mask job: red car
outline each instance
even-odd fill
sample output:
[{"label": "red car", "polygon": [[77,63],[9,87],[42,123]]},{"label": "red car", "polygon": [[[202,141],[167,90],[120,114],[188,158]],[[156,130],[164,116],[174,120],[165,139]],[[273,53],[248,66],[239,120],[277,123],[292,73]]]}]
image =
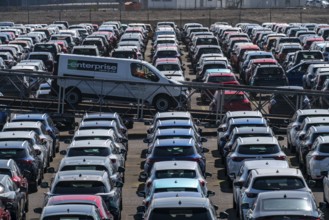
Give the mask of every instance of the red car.
[{"label": "red car", "polygon": [[[113,216],[107,208],[101,196],[91,195],[62,195],[60,196],[55,196],[51,197],[48,201],[47,206],[57,205],[72,204],[88,204],[93,205],[97,207],[100,213],[101,218],[104,219],[109,219],[114,220]],[[39,211],[38,208],[34,211],[36,212],[40,212],[41,214],[41,208]]]},{"label": "red car", "polygon": [[[225,90],[224,95],[223,93],[224,97],[223,112],[232,111],[248,111],[252,110],[251,107],[251,103],[250,101],[245,94],[245,93],[241,91],[237,91]],[[221,101],[222,99],[220,91],[216,91],[214,95],[213,99],[209,106],[209,110],[213,112],[220,112],[221,110]]]},{"label": "red car", "polygon": [[[205,79],[204,83],[210,84],[229,85],[239,85],[239,83],[235,76],[233,72],[224,72],[216,71],[216,69],[209,69],[211,70],[207,70],[205,75]],[[209,89],[208,90],[204,89],[205,90],[201,90],[201,101],[204,103],[211,101],[215,92],[215,90]]]}]

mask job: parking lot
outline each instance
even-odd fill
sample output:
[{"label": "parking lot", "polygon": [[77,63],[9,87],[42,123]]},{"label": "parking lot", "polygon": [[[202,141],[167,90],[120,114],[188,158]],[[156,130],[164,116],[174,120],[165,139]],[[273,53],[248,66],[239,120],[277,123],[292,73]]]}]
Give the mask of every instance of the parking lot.
[{"label": "parking lot", "polygon": [[[126,163],[125,182],[123,189],[123,203],[122,220],[129,220],[136,219],[137,207],[142,205],[143,199],[137,196],[137,192],[144,189],[144,183],[139,181],[139,175],[142,170],[142,165],[145,160],[145,156],[143,157],[142,151],[147,147],[143,140],[146,135],[147,126],[145,126],[143,122],[135,122],[134,127],[128,131],[129,143],[129,149]],[[224,173],[224,167],[218,152],[217,149],[216,128],[205,128],[201,126],[208,140],[204,145],[205,147],[209,149],[209,152],[205,154],[207,159],[207,172],[211,173],[212,177],[207,178],[208,188],[216,193],[211,199],[213,203],[219,206],[219,211],[225,211],[229,213],[229,219],[237,219],[235,210],[233,208],[233,201],[232,188],[227,181],[227,177]],[[30,211],[27,216],[28,219],[38,219],[38,214],[33,213],[33,209],[42,205],[44,195],[43,194],[48,190],[39,188],[39,191],[30,195]],[[208,106],[200,103],[200,93],[197,93],[192,96],[191,103],[193,109],[208,110]],[[289,151],[286,147],[286,139],[280,142],[285,152],[289,157],[289,162],[292,167],[298,167],[295,157]],[[183,55],[183,61],[186,65],[186,77],[193,81],[195,77],[189,69],[190,65],[187,58],[187,54],[182,45],[184,57]],[[323,193],[322,184],[318,184],[315,188],[312,189],[318,203],[323,201]],[[57,156],[50,165],[56,169],[62,157],[63,156],[57,154]],[[49,181],[53,174],[46,173],[44,181]],[[64,138],[61,142],[61,150],[66,149],[67,145],[63,143]],[[62,133],[62,137],[69,138],[67,133]],[[327,215],[329,214],[329,210],[324,210]],[[151,46],[149,41],[148,49]],[[149,50],[145,53],[149,55]],[[285,136],[285,134],[278,134],[281,135]]]}]

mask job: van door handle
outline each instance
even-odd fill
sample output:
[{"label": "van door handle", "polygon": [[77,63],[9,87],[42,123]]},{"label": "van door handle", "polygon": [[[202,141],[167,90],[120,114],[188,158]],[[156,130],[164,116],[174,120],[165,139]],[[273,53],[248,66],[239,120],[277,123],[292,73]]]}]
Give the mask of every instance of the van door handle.
[{"label": "van door handle", "polygon": [[131,85],[136,85],[136,83],[128,83]]}]

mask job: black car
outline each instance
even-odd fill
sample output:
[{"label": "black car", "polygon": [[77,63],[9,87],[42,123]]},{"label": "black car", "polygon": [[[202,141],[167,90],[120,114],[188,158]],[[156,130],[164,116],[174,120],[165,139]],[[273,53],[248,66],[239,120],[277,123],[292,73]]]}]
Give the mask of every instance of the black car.
[{"label": "black car", "polygon": [[28,183],[30,187],[30,191],[37,191],[38,183],[41,183],[42,179],[42,173],[43,165],[41,161],[38,156],[41,152],[38,151],[36,152],[28,141],[0,141],[0,159],[13,159],[17,164],[20,170],[26,170],[30,173],[27,175]]},{"label": "black car", "polygon": [[16,185],[8,175],[6,175],[0,174],[0,199],[2,203],[3,203],[10,213],[11,217],[12,218],[10,219],[21,220],[25,219],[26,207],[27,200],[26,199],[26,192],[24,192],[20,191]]}]

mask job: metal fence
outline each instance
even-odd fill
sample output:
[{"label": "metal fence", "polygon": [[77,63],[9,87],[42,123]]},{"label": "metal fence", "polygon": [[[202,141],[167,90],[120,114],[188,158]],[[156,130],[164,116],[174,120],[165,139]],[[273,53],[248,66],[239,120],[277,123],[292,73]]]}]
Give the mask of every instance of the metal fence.
[{"label": "metal fence", "polygon": [[17,23],[51,23],[56,20],[65,20],[73,24],[75,23],[88,22],[101,24],[103,21],[114,20],[118,20],[124,23],[141,22],[150,23],[154,25],[159,21],[168,20],[175,21],[177,25],[181,26],[185,23],[190,22],[198,22],[208,26],[217,21],[226,21],[233,25],[240,22],[254,22],[258,23],[267,22],[306,22],[327,23],[329,16],[327,9],[311,8],[294,8],[272,9],[218,9],[196,10],[149,10],[127,11],[123,10],[119,7],[115,7],[104,5],[79,5],[81,6],[36,7],[12,8],[2,8],[1,15],[2,19],[16,22]]}]

